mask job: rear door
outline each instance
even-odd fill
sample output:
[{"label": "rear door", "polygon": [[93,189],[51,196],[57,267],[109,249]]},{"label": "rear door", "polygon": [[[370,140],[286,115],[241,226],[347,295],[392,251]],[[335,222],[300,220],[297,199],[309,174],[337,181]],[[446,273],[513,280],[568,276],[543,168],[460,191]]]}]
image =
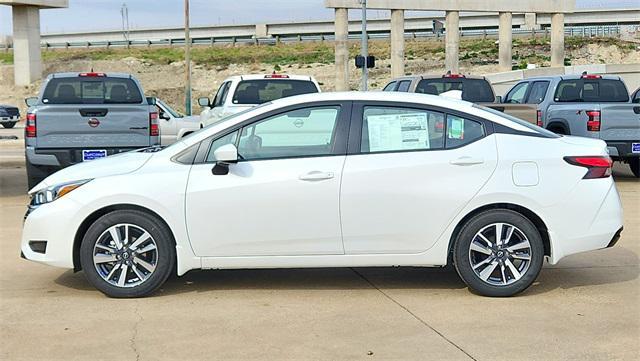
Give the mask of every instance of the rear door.
[{"label": "rear door", "polygon": [[53,78],[48,82],[41,99],[42,105],[36,109],[37,148],[122,147],[140,147],[149,146],[151,141],[149,128],[150,124],[149,107],[135,82],[128,78],[114,78],[98,76],[92,77],[78,77]]},{"label": "rear door", "polygon": [[362,103],[354,109],[349,140],[349,152],[343,169],[340,203],[344,247],[346,254],[370,254],[383,253],[412,254],[424,252],[431,247],[451,221],[482,187],[489,178],[497,164],[497,151],[494,137],[490,136],[490,123],[430,109],[416,104]]}]

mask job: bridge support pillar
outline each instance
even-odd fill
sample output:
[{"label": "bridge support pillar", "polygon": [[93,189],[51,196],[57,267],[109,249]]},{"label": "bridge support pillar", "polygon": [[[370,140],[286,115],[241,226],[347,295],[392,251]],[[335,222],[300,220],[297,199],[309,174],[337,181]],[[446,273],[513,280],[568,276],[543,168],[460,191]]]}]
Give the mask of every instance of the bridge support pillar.
[{"label": "bridge support pillar", "polygon": [[459,24],[459,11],[447,11],[445,18],[445,71],[450,71],[453,73],[459,73],[459,43],[460,39]]},{"label": "bridge support pillar", "polygon": [[551,67],[560,67],[564,66],[564,58],[565,54],[564,49],[564,13],[555,13],[551,15]]},{"label": "bridge support pillar", "polygon": [[40,25],[39,8],[35,6],[20,6],[14,5],[12,10],[13,22],[14,71],[15,84],[22,86],[28,85],[41,78],[42,74],[40,39]]},{"label": "bridge support pillar", "polygon": [[348,8],[335,8],[335,69],[336,73],[335,86],[335,91],[349,91],[349,68],[348,66],[349,62],[348,39]]},{"label": "bridge support pillar", "polygon": [[393,78],[404,76],[404,70],[405,66],[404,53],[405,44],[404,33],[404,10],[391,10],[391,28],[390,32],[391,50],[391,74]]},{"label": "bridge support pillar", "polygon": [[508,12],[500,12],[499,15],[499,71],[510,71],[512,68],[512,13]]}]

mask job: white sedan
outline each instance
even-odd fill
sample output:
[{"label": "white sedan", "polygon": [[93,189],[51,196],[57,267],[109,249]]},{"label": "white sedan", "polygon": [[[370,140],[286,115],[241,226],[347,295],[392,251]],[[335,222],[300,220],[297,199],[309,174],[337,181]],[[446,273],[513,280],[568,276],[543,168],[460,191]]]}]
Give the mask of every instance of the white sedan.
[{"label": "white sedan", "polygon": [[82,271],[96,288],[112,297],[140,297],[156,291],[173,271],[180,275],[192,269],[404,266],[442,266],[453,263],[462,279],[477,294],[506,297],[524,291],[538,276],[544,259],[554,264],[567,255],[613,246],[622,231],[622,208],[612,177],[610,160],[604,141],[557,135],[504,114],[469,103],[430,95],[381,93],[328,93],[303,95],[274,101],[232,116],[162,149],[150,148],[75,165],[55,173],[30,191],[32,199],[24,224],[21,248],[24,258],[43,263]]}]

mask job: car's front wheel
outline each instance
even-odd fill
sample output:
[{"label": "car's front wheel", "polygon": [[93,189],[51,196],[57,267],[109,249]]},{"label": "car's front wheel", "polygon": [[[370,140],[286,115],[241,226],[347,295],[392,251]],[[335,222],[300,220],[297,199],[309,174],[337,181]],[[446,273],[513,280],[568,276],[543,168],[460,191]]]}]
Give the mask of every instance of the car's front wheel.
[{"label": "car's front wheel", "polygon": [[544,246],[539,232],[533,223],[521,214],[510,210],[502,209],[500,210],[490,210],[476,215],[463,225],[454,244],[454,262],[457,272],[463,280],[472,290],[481,295],[499,297],[511,296],[523,291],[533,283],[541,270],[544,257]]},{"label": "car's front wheel", "polygon": [[88,229],[81,244],[80,255],[81,266],[89,282],[106,295],[119,298],[147,296],[157,290],[166,280],[173,269],[175,254],[175,249],[171,233],[167,226],[155,216],[136,210],[117,210],[104,215],[96,220]]}]

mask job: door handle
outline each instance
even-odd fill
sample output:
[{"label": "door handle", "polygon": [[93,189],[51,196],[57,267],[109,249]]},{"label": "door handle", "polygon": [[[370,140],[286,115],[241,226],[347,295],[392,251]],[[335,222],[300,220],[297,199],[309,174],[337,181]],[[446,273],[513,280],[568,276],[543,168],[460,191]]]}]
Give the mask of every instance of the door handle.
[{"label": "door handle", "polygon": [[334,177],[334,173],[332,172],[327,172],[314,171],[307,173],[300,176],[299,179],[305,181],[318,181],[323,180],[330,179]]},{"label": "door handle", "polygon": [[454,160],[450,160],[450,164],[455,165],[464,166],[480,164],[484,163],[484,159],[475,157],[464,156]]}]

